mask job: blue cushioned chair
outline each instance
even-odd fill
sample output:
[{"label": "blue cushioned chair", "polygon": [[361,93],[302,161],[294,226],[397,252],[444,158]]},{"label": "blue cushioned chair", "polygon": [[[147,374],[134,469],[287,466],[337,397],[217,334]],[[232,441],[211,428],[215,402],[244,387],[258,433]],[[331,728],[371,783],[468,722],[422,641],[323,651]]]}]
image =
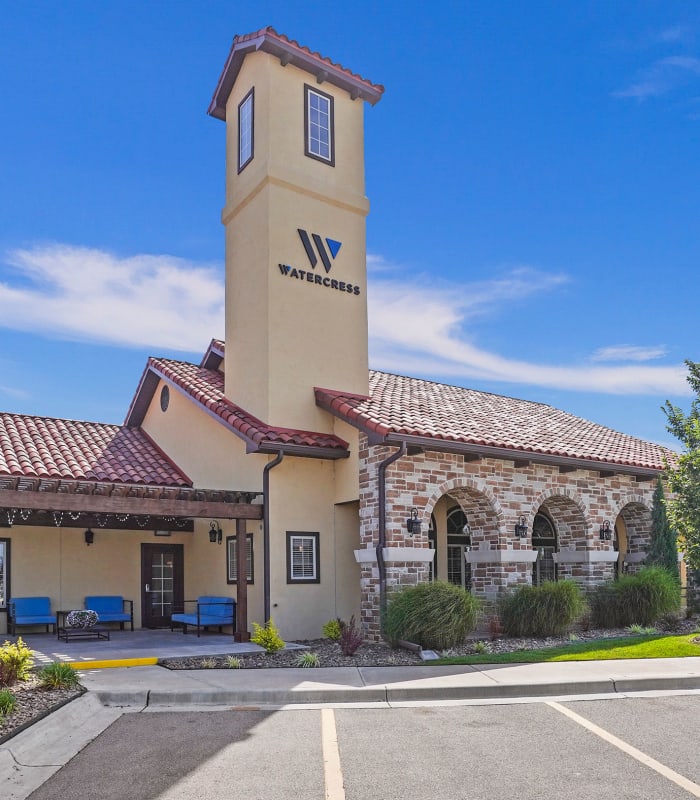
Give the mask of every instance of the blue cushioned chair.
[{"label": "blue cushioned chair", "polygon": [[233,598],[216,596],[201,596],[195,601],[185,601],[185,604],[196,604],[196,611],[189,613],[174,613],[171,617],[171,632],[174,628],[174,623],[183,625],[183,631],[186,635],[188,625],[196,626],[198,638],[201,629],[216,626],[221,633],[224,625],[232,625],[235,633],[235,616],[236,602]]},{"label": "blue cushioned chair", "polygon": [[84,608],[95,611],[98,615],[100,624],[111,622],[120,622],[120,630],[124,630],[125,623],[129,621],[131,631],[134,631],[133,612],[133,601],[124,599],[122,596],[87,596],[84,601]]},{"label": "blue cushioned chair", "polygon": [[56,617],[51,611],[50,597],[15,597],[10,600],[8,606],[8,630],[11,635],[15,635],[18,626],[28,626],[45,625],[48,634],[50,624],[53,633],[55,631]]}]

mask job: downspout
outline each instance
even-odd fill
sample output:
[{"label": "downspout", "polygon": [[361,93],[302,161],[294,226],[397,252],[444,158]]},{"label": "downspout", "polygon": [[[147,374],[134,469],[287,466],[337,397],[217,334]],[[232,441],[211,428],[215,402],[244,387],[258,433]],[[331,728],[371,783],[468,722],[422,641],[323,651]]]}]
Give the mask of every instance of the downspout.
[{"label": "downspout", "polygon": [[379,523],[378,544],[376,549],[377,563],[379,575],[380,603],[380,627],[383,627],[383,622],[386,609],[386,573],[383,552],[386,541],[386,494],[385,475],[387,467],[407,453],[407,445],[404,440],[399,449],[380,463],[378,470],[379,513],[378,518]]},{"label": "downspout", "polygon": [[274,460],[271,461],[266,464],[263,471],[263,541],[264,563],[263,588],[264,592],[264,622],[267,623],[271,616],[270,609],[270,534],[269,511],[269,472],[283,461],[284,454],[283,450],[280,450]]}]

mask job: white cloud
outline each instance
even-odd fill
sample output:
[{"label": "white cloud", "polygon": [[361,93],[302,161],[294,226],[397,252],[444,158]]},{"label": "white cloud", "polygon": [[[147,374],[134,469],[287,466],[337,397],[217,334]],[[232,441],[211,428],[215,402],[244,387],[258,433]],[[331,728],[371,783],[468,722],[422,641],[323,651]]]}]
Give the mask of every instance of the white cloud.
[{"label": "white cloud", "polygon": [[164,348],[190,352],[203,350],[212,336],[222,335],[224,294],[222,277],[214,266],[193,263],[167,255],[141,255],[122,257],[97,249],[59,244],[51,244],[11,251],[3,260],[23,277],[23,281],[0,281],[0,326],[16,330],[40,332],[71,340],[104,342],[123,346]]},{"label": "white cloud", "polygon": [[589,363],[552,365],[514,359],[483,349],[471,341],[467,324],[480,314],[486,314],[506,303],[513,303],[529,295],[543,293],[559,286],[567,279],[563,276],[549,276],[534,270],[520,269],[503,278],[489,283],[435,286],[428,280],[372,281],[368,293],[370,344],[370,362],[373,367],[406,374],[418,374],[428,377],[438,375],[455,379],[477,379],[539,386],[560,389],[618,394],[688,394],[685,365],[653,366],[630,364],[610,366],[593,366]]},{"label": "white cloud", "polygon": [[700,75],[700,59],[689,56],[672,56],[656,60],[651,66],[640,72],[639,79],[624,89],[613,92],[613,96],[623,98],[631,98],[642,101],[652,97],[664,95],[672,91],[681,85],[690,77]]},{"label": "white cloud", "polygon": [[639,346],[623,344],[610,346],[599,349],[592,354],[591,360],[599,362],[604,361],[634,361],[639,362],[652,360],[660,358],[667,354],[667,348],[661,345],[655,346]]}]

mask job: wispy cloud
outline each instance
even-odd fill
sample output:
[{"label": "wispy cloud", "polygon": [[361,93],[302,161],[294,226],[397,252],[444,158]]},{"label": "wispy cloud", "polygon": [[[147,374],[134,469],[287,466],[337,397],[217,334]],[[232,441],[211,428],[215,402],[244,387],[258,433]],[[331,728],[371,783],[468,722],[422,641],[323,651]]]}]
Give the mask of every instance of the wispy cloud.
[{"label": "wispy cloud", "polygon": [[189,352],[202,350],[213,336],[223,334],[223,278],[214,266],[194,263],[166,255],[141,255],[122,257],[101,250],[61,244],[50,244],[12,251],[6,255],[0,277],[0,326],[10,329],[44,333],[72,340],[102,342],[131,347],[152,346]]},{"label": "wispy cloud", "polygon": [[[519,360],[481,348],[477,342],[479,321],[512,310],[527,299],[560,290],[570,280],[564,273],[552,274],[521,265],[490,281],[463,283],[436,282],[434,274],[409,276],[389,259],[369,255],[369,284],[370,361],[374,367],[409,374],[483,380],[606,393],[688,394],[685,365],[647,365],[640,362],[663,356],[663,348],[619,345],[601,349],[585,363],[555,365]],[[201,353],[212,336],[222,336],[224,293],[222,270],[214,265],[191,262],[166,255],[140,255],[121,257],[101,250],[69,245],[53,244],[11,251],[0,265],[0,327],[122,347],[136,346]],[[598,363],[611,360],[618,362],[613,367]],[[0,387],[0,391],[11,392],[11,387]]]},{"label": "wispy cloud", "polygon": [[700,59],[690,56],[672,56],[656,60],[651,66],[639,72],[637,79],[626,88],[613,92],[613,96],[621,98],[631,98],[640,101],[666,94],[676,89],[692,78],[700,75]]},{"label": "wispy cloud", "polygon": [[29,393],[24,390],[18,389],[17,388],[5,385],[0,385],[0,393],[11,397],[21,399],[25,399],[29,397]]},{"label": "wispy cloud", "polygon": [[627,361],[642,362],[661,358],[667,354],[667,348],[661,345],[655,346],[639,346],[624,344],[622,345],[614,345],[601,348],[594,352],[591,357],[591,361],[604,362],[616,361],[614,362]]},{"label": "wispy cloud", "polygon": [[[554,290],[567,280],[563,275],[549,275],[530,269],[519,269],[500,279],[486,283],[436,286],[419,278],[401,281],[373,280],[368,294],[370,330],[370,363],[376,368],[403,373],[459,379],[473,379],[530,385],[560,389],[617,394],[688,394],[685,365],[657,366],[628,363],[605,366],[587,362],[553,365],[515,359],[485,349],[476,344],[475,318],[517,303],[529,295],[540,294]],[[641,350],[631,349],[626,361],[639,362]]]}]

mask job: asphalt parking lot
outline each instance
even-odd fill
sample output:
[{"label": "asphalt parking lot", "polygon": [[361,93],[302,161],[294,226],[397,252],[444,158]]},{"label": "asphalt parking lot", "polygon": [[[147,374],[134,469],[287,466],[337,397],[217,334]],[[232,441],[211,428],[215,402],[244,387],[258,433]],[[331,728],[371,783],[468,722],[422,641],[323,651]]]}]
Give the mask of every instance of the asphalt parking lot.
[{"label": "asphalt parking lot", "polygon": [[241,796],[247,800],[317,799],[346,800],[409,800],[431,796],[475,800],[528,800],[594,800],[613,797],[651,800],[700,797],[700,760],[696,752],[700,694],[557,702],[478,704],[419,704],[409,707],[262,710],[249,708],[204,711],[125,713],[30,796],[34,800],[65,798],[112,800],[216,800]]}]

